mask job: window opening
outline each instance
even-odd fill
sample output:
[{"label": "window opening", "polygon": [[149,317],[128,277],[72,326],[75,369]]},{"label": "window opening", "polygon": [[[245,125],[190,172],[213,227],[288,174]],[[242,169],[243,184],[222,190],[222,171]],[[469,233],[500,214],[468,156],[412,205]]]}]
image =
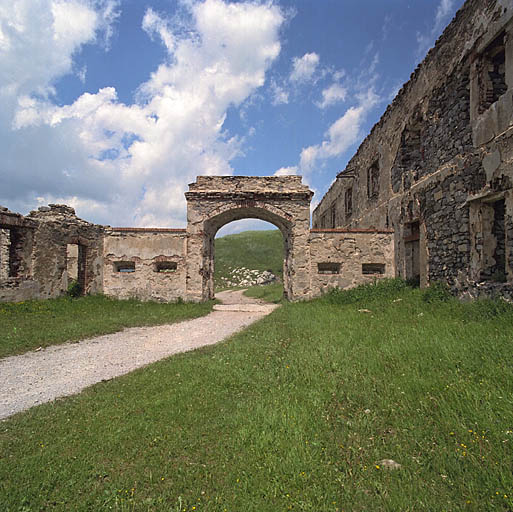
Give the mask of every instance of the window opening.
[{"label": "window opening", "polygon": [[383,263],[363,263],[362,266],[362,274],[366,275],[379,274],[384,274],[385,272],[385,264]]},{"label": "window opening", "polygon": [[131,273],[135,272],[135,262],[127,261],[120,261],[114,263],[114,270],[115,272],[124,273]]},{"label": "window opening", "polygon": [[339,274],[340,272],[340,263],[328,262],[324,262],[326,263],[318,263],[318,273],[321,274]]},{"label": "window opening", "polygon": [[176,262],[168,261],[160,261],[162,262],[157,262],[155,265],[155,272],[164,273],[172,273],[176,272],[177,268],[177,264]]},{"label": "window opening", "polygon": [[484,51],[479,66],[479,114],[483,113],[507,91],[507,87],[505,75],[505,46],[504,42],[505,34],[503,31]]}]

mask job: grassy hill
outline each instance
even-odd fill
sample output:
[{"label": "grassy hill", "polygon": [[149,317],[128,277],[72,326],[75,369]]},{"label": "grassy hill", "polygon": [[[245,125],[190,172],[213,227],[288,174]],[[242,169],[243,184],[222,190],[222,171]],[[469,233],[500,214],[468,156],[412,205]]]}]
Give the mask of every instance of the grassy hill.
[{"label": "grassy hill", "polygon": [[215,240],[215,273],[214,277],[216,285],[220,284],[222,277],[229,278],[231,269],[243,267],[247,269],[264,271],[268,270],[281,278],[283,274],[283,237],[280,231],[276,230],[254,231],[248,231],[232,235],[228,235]]}]

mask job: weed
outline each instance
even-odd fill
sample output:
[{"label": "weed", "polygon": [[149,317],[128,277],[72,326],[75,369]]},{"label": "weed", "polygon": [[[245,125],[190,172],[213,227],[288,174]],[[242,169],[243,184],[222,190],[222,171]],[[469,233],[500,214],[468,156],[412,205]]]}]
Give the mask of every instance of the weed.
[{"label": "weed", "polygon": [[72,298],[76,298],[82,295],[83,290],[81,284],[76,280],[72,280],[69,284],[67,290],[67,295]]}]

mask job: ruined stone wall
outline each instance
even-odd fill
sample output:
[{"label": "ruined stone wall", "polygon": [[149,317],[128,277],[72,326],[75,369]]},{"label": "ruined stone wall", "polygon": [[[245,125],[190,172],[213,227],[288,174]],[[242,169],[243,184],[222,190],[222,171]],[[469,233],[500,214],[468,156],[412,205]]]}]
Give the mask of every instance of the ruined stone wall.
[{"label": "ruined stone wall", "polygon": [[[69,284],[68,245],[77,245],[78,266],[77,273],[84,292],[92,294],[101,292],[103,283],[103,227],[91,224],[76,217],[74,210],[66,205],[51,205],[32,212],[26,217],[4,210],[0,211],[0,227],[2,235],[1,250],[2,274],[0,278],[0,301],[20,301],[32,299],[42,299],[58,297],[66,292]],[[8,260],[6,265],[5,260],[6,255]]]},{"label": "ruined stone wall", "polygon": [[346,230],[338,229],[320,230],[312,229],[310,235],[311,273],[311,296],[316,297],[332,288],[350,288],[379,279],[389,277],[394,277],[395,273],[394,260],[394,239],[393,232],[389,230],[376,231],[372,230]]},{"label": "ruined stone wall", "polygon": [[[313,215],[313,227],[393,228],[395,232],[395,249],[396,271],[399,276],[420,280],[422,285],[439,280],[447,281],[459,293],[479,294],[484,290],[501,288],[504,296],[511,295],[513,279],[513,237],[511,189],[513,176],[512,140],[513,99],[513,45],[512,0],[468,0],[389,107],[320,203]],[[373,169],[379,168],[376,190],[371,190]],[[347,189],[351,189],[352,207],[347,211]]]},{"label": "ruined stone wall", "polygon": [[68,250],[68,245],[77,245],[81,259],[81,268],[79,280],[85,294],[101,293],[102,289],[103,273],[103,239],[104,227],[89,223],[77,217],[73,208],[65,205],[57,205],[53,204],[31,212],[26,218],[36,222],[38,227],[34,232],[34,242],[32,259],[33,263],[33,279],[39,283],[39,298],[50,298],[57,297],[66,292],[70,283],[69,274]]},{"label": "ruined stone wall", "polygon": [[137,298],[143,300],[153,300],[167,302],[186,297],[186,235],[185,230],[133,228],[116,228],[107,230],[104,245],[104,272],[103,291],[107,295],[119,298]]}]

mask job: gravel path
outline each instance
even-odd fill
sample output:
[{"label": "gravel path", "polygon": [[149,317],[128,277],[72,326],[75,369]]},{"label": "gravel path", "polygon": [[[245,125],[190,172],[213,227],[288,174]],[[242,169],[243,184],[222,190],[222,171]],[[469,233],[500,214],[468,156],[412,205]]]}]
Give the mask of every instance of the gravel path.
[{"label": "gravel path", "polygon": [[54,346],[17,356],[8,357],[0,360],[0,419],[6,418],[18,412],[59,397],[75,394],[95,383],[125,374],[135,369],[177,353],[217,343],[268,314],[277,306],[261,303],[242,295],[242,291],[219,292],[216,296],[223,304],[214,306],[214,311],[203,317],[174,324],[126,329],[120,332],[88,339],[80,342]]}]

